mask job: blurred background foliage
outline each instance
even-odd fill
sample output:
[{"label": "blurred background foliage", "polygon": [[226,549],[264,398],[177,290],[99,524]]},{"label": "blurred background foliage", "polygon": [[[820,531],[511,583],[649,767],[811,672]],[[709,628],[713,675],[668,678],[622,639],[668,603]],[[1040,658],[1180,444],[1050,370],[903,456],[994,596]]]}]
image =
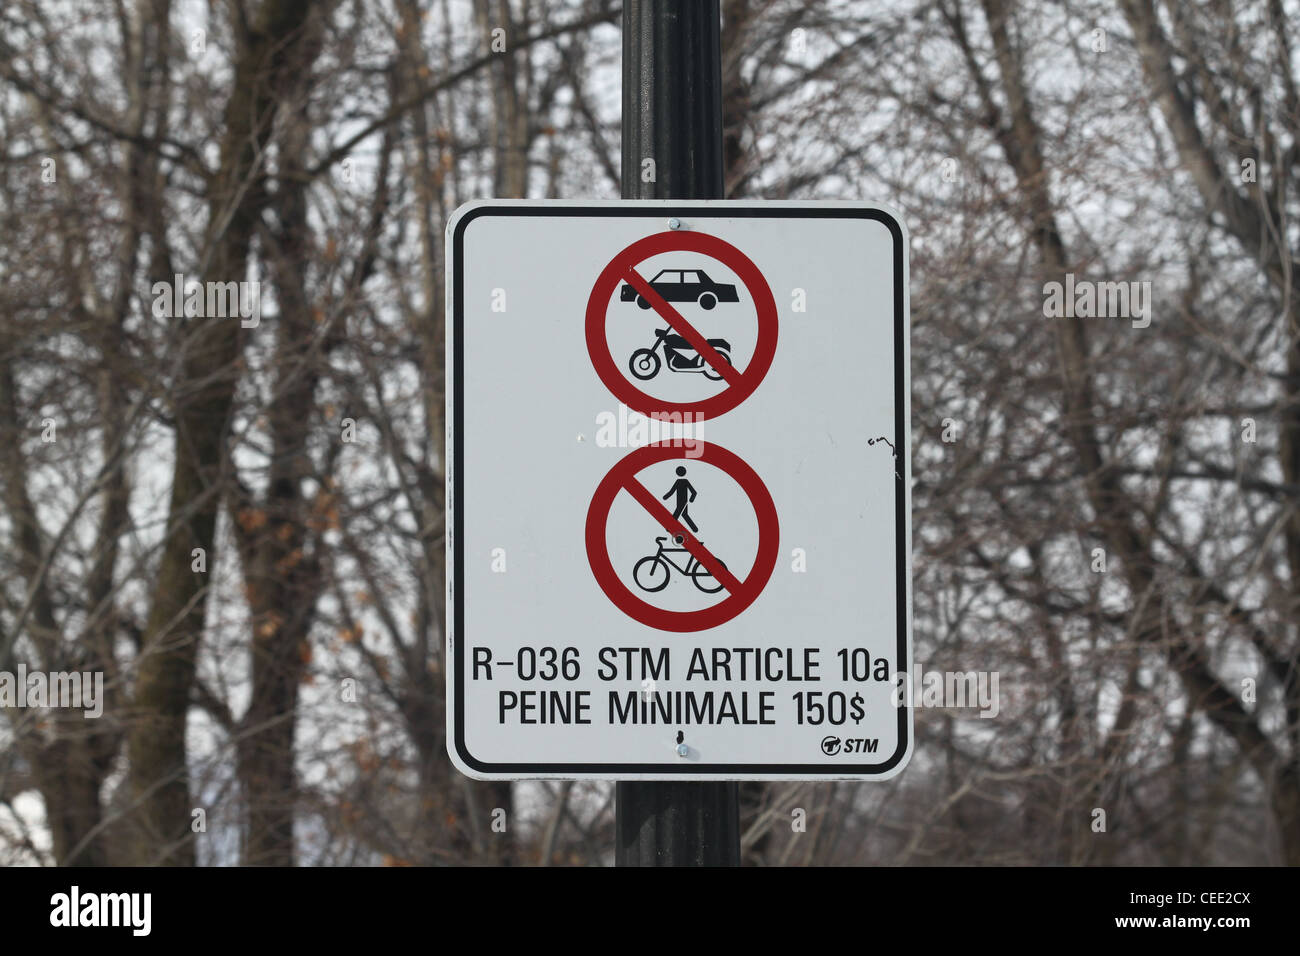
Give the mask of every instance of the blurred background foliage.
[{"label": "blurred background foliage", "polygon": [[[0,721],[0,864],[607,864],[613,856],[611,784],[475,784],[451,770],[443,743],[443,232],[449,212],[471,198],[618,196],[620,5],[593,0],[7,0],[0,24],[0,669],[103,670],[108,686],[105,716],[8,708]],[[889,784],[746,784],[743,854],[749,864],[1300,864],[1300,371],[1300,106],[1295,1],[723,0],[724,145],[730,197],[883,200],[902,211],[911,234],[916,662],[928,670],[1000,672],[1000,713],[921,708],[912,765]],[[1070,275],[1097,282],[1151,282],[1152,322],[1045,317],[1043,285]],[[157,315],[152,287],[179,274],[192,281],[260,281],[261,323]]]}]

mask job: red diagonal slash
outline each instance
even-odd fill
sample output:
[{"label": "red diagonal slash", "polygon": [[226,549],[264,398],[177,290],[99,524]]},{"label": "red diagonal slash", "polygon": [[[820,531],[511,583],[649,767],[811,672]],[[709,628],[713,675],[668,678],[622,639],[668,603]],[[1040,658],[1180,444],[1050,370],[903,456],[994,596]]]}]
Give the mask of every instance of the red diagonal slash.
[{"label": "red diagonal slash", "polygon": [[622,486],[642,507],[672,535],[682,537],[686,549],[732,594],[738,594],[743,588],[743,583],[727,570],[709,550],[677,520],[643,484],[633,476]]},{"label": "red diagonal slash", "polygon": [[653,308],[658,315],[672,328],[687,340],[693,349],[730,385],[736,385],[744,377],[709,344],[705,337],[697,330],[642,277],[634,269],[628,268],[625,279]]}]

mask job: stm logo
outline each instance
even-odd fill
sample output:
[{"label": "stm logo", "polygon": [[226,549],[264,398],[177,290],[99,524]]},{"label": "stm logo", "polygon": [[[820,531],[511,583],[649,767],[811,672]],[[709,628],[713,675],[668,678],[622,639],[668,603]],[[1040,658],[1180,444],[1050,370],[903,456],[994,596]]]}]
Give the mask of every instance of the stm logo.
[{"label": "stm logo", "polygon": [[836,736],[825,736],[821,742],[821,750],[827,756],[834,756],[840,753],[849,754],[877,754],[879,739],[875,738],[850,738],[842,739]]}]

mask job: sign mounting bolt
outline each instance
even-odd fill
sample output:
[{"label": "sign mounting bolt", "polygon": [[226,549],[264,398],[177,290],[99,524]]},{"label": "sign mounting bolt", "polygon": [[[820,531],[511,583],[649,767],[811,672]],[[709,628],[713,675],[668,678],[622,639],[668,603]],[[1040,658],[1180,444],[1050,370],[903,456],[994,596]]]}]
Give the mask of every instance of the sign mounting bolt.
[{"label": "sign mounting bolt", "polygon": [[674,217],[669,219],[668,225],[671,230],[677,230],[681,228],[682,224],[680,219]]},{"label": "sign mounting bolt", "polygon": [[676,749],[676,753],[681,757],[685,757],[689,754],[689,749],[686,744],[682,743],[677,745]]}]

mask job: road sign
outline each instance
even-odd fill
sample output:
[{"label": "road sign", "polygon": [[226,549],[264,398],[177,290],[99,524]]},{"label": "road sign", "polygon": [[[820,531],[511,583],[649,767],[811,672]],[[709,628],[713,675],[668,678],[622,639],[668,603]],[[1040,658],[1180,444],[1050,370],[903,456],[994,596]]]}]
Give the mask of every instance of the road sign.
[{"label": "road sign", "polygon": [[492,202],[463,206],[448,224],[448,611],[447,616],[448,750],[459,769],[481,778],[738,779],[884,779],[898,772],[911,754],[910,608],[909,382],[906,233],[892,211],[868,204],[698,201]]}]

